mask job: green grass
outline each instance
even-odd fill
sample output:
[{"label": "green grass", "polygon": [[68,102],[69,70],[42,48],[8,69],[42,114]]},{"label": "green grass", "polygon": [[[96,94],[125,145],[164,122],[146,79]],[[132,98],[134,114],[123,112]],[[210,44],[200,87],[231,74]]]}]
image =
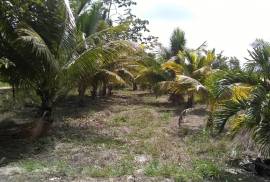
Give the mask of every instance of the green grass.
[{"label": "green grass", "polygon": [[196,133],[185,138],[185,142],[187,147],[187,151],[188,151],[190,155],[195,155],[199,157],[206,157],[214,159],[221,159],[225,157],[228,153],[230,149],[228,147],[230,143],[230,141],[225,139],[221,139],[215,138],[212,137],[209,132],[203,130],[198,133]]},{"label": "green grass", "polygon": [[121,125],[119,124],[123,123],[126,123],[128,120],[129,119],[123,116],[118,116],[114,118],[113,119],[113,123]]},{"label": "green grass", "polygon": [[28,173],[39,173],[41,174],[45,172],[46,173],[59,173],[64,174],[69,176],[73,176],[77,174],[75,173],[78,173],[77,169],[72,167],[68,162],[64,160],[54,161],[46,161],[34,159],[26,159],[28,160],[24,160],[20,161],[19,166],[20,167],[23,169]]},{"label": "green grass", "polygon": [[119,161],[115,164],[104,166],[103,167],[97,166],[88,166],[83,168],[82,173],[84,175],[94,177],[117,177],[126,175],[130,175],[132,174],[134,170],[134,166],[133,161],[131,157],[127,157]]},{"label": "green grass", "polygon": [[114,115],[110,122],[110,125],[115,127],[116,126],[128,126],[132,127],[143,128],[153,125],[153,122],[155,122],[155,118],[153,115],[152,110],[143,108],[141,108],[131,111],[127,111],[121,112],[118,114]]},{"label": "green grass", "polygon": [[221,171],[213,162],[207,161],[202,160],[194,161],[191,168],[188,168],[184,166],[180,166],[179,164],[171,163],[167,163],[163,164],[158,161],[159,160],[154,160],[146,167],[144,171],[146,176],[160,176],[170,178],[175,178],[177,182],[178,181],[190,181],[192,178],[192,181],[201,181],[204,179],[220,176],[219,175]]},{"label": "green grass", "polygon": [[41,161],[37,160],[31,160],[30,159],[26,160],[20,161],[19,166],[25,170],[25,171],[30,172],[39,171],[44,170],[47,166],[46,164]]},{"label": "green grass", "polygon": [[169,122],[173,115],[172,112],[163,112],[165,113],[161,113],[161,121],[164,121],[165,123],[169,123]]}]

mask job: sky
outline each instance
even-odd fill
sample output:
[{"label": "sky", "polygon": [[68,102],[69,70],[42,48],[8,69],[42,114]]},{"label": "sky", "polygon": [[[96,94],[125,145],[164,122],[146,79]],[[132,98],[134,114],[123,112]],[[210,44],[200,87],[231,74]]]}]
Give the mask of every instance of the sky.
[{"label": "sky", "polygon": [[243,64],[244,60],[244,57],[248,57],[247,49],[251,49],[250,44],[257,38],[262,38],[267,41],[270,41],[270,25],[269,21],[270,15],[270,0],[137,0],[137,5],[134,9],[134,14],[143,19],[146,19],[150,21],[149,28],[152,35],[159,37],[159,40],[164,46],[169,47],[169,42],[170,36],[174,28],[178,27],[184,31],[187,39],[187,47],[191,48],[195,48],[202,44],[206,40],[209,48],[216,48],[217,52],[223,51],[224,56],[235,56],[239,58]]}]

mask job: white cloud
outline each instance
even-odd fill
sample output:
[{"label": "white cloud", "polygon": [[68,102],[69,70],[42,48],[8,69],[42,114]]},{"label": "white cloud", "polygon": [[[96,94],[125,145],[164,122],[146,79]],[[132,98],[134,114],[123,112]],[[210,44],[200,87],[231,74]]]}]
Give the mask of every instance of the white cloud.
[{"label": "white cloud", "polygon": [[[270,10],[269,12],[270,0],[137,0],[138,5],[134,10],[137,15],[150,21],[150,31],[156,36],[160,37],[160,42],[167,46],[169,45],[169,38],[171,33],[175,27],[179,27],[186,32],[188,47],[194,47],[199,46],[202,42],[206,40],[210,48],[217,48],[218,51],[224,50],[224,54],[228,56],[236,56],[241,59],[248,56],[247,50],[252,42],[257,38],[262,38],[270,41],[270,27],[268,24],[268,20],[270,16]],[[176,18],[172,19],[174,13]]]}]

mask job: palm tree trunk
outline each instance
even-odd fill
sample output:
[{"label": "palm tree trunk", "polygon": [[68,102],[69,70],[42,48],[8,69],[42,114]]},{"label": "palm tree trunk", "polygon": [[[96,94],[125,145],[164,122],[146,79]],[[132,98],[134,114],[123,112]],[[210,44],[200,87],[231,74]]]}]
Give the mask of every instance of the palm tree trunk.
[{"label": "palm tree trunk", "polygon": [[43,113],[42,117],[37,121],[36,120],[35,127],[31,129],[30,134],[30,140],[34,140],[38,138],[43,136],[43,135],[47,134],[48,131],[51,126],[52,122],[47,120],[47,117],[50,117],[47,112]]},{"label": "palm tree trunk", "polygon": [[[37,94],[40,96],[41,100],[41,104],[39,116],[42,117],[43,117],[44,120],[51,123],[53,122],[52,113],[53,108],[53,104],[54,94],[47,90],[43,91],[39,90],[38,92],[37,90]],[[45,115],[43,114],[46,113]]]},{"label": "palm tree trunk", "polygon": [[133,91],[136,91],[138,88],[136,82],[134,82],[133,85]]},{"label": "palm tree trunk", "polygon": [[111,96],[112,94],[113,86],[112,85],[108,85],[108,95]]},{"label": "palm tree trunk", "polygon": [[92,99],[95,99],[97,95],[97,86],[95,85],[93,85],[93,90],[92,88],[91,95]]},{"label": "palm tree trunk", "polygon": [[106,96],[107,92],[107,83],[104,82],[103,84],[102,91],[102,96]]},{"label": "palm tree trunk", "polygon": [[12,84],[12,95],[13,101],[14,103],[16,98],[15,97],[15,84]]},{"label": "palm tree trunk", "polygon": [[53,108],[52,104],[53,105],[51,100],[48,98],[42,100],[41,109],[41,113],[42,115],[40,116],[43,116],[45,112],[47,114],[44,116],[44,120],[47,121],[51,122],[53,121],[52,118],[52,112]]},{"label": "palm tree trunk", "polygon": [[79,95],[79,104],[82,105],[84,101],[84,99],[86,88],[84,85],[79,85],[78,91]]},{"label": "palm tree trunk", "polygon": [[186,106],[188,108],[192,108],[194,104],[194,94],[192,93],[190,94],[188,94],[188,100]]}]

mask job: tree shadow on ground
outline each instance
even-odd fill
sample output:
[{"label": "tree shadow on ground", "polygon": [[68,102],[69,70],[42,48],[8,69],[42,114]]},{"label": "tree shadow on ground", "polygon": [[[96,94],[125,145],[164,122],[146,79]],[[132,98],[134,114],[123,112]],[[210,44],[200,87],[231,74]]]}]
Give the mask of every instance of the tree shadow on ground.
[{"label": "tree shadow on ground", "polygon": [[84,126],[82,125],[75,126],[70,124],[64,123],[58,123],[57,125],[53,127],[50,133],[50,136],[54,138],[55,140],[63,142],[68,141],[66,142],[77,143],[81,143],[83,142],[91,144],[104,144],[109,143],[119,145],[117,144],[121,145],[125,144],[121,141],[116,139],[106,134],[99,133],[95,127],[87,125]]},{"label": "tree shadow on ground", "polygon": [[80,103],[80,100],[78,96],[70,96],[66,98],[58,104],[56,106],[54,114],[59,117],[59,116],[75,118],[79,117],[83,115],[87,114],[92,111],[92,112],[96,112],[101,111],[105,109],[111,105],[115,102],[112,98],[108,97],[105,97],[93,99],[91,97],[87,96],[84,97],[83,102],[84,103]]},{"label": "tree shadow on ground", "polygon": [[[98,98],[94,100],[91,97],[85,96],[83,106],[79,105],[79,96],[71,96],[67,97],[56,105],[56,108],[54,114],[56,122],[55,122],[47,136],[39,139],[35,141],[31,141],[27,139],[23,139],[19,137],[14,137],[11,135],[0,133],[0,166],[6,165],[12,162],[42,154],[48,153],[55,148],[56,141],[76,143],[80,143],[83,141],[87,140],[86,144],[104,144],[123,145],[123,142],[115,139],[111,136],[97,132],[95,126],[91,124],[89,125],[72,124],[64,122],[67,117],[73,120],[77,119],[92,112],[98,112],[106,109],[115,104],[125,106],[130,105],[143,106],[147,105],[152,107],[156,107],[160,109],[160,111],[165,110],[172,112],[179,113],[183,107],[179,107],[167,102],[161,102],[151,101],[145,102],[142,98],[144,95],[138,97],[136,93],[135,95],[113,95],[110,97],[106,97]],[[17,115],[16,116],[16,120],[23,120],[23,123],[29,123],[34,122],[34,116],[36,108],[29,108],[28,110]],[[145,93],[147,97],[152,94]],[[8,125],[4,128],[8,130]]]},{"label": "tree shadow on ground", "polygon": [[31,157],[29,156],[36,155],[47,150],[48,150],[53,147],[53,142],[48,140],[41,139],[36,141],[30,141],[26,139],[18,139],[10,137],[1,137],[0,144],[0,166],[4,166],[10,163],[10,162],[14,162],[21,159]]},{"label": "tree shadow on ground", "polygon": [[123,145],[124,144],[121,140],[114,139],[110,136],[96,132],[94,127],[88,126],[87,127],[83,126],[76,126],[70,125],[66,123],[56,123],[51,129],[47,135],[41,138],[31,141],[29,139],[25,139],[15,138],[11,136],[6,135],[5,137],[0,137],[0,167],[8,165],[9,163],[24,159],[35,157],[41,155],[50,154],[50,151],[54,150],[56,143],[60,141],[64,143],[82,144],[86,145],[101,144]]},{"label": "tree shadow on ground", "polygon": [[118,101],[113,97],[108,97],[98,98],[94,100],[90,97],[85,97],[83,106],[79,106],[79,98],[76,96],[69,96],[57,105],[53,114],[55,118],[55,122],[51,128],[50,132],[44,137],[34,141],[25,138],[21,134],[22,129],[27,125],[33,124],[38,119],[34,117],[36,108],[29,108],[22,111],[16,111],[11,115],[7,117],[1,118],[0,123],[0,166],[6,165],[11,162],[48,152],[54,149],[55,142],[60,140],[64,142],[66,141],[70,142],[79,143],[87,139],[87,142],[95,144],[101,143],[122,144],[121,141],[115,140],[109,136],[95,132],[95,126],[87,125],[80,125],[68,124],[64,122],[66,118],[76,119],[88,114],[92,111],[93,112],[101,111],[114,104]]},{"label": "tree shadow on ground", "polygon": [[[163,101],[158,101],[154,94],[150,93],[136,93],[133,95],[114,95],[113,98],[117,100],[127,100],[128,102],[127,104],[139,106],[148,106],[156,108],[158,108],[160,112],[161,111],[168,112],[172,112],[172,111],[177,115],[178,115],[185,109],[185,105],[183,104],[175,104],[167,100]],[[152,101],[152,99],[148,101],[149,100],[144,100],[143,97],[152,97],[153,99]],[[122,103],[117,103],[120,104]]]},{"label": "tree shadow on ground", "polygon": [[215,182],[213,181],[230,182],[261,182],[269,182],[269,179],[268,179],[261,177],[254,175],[256,174],[245,172],[238,174],[230,173],[225,171],[221,173],[218,178],[209,180],[209,182],[211,181]]}]

